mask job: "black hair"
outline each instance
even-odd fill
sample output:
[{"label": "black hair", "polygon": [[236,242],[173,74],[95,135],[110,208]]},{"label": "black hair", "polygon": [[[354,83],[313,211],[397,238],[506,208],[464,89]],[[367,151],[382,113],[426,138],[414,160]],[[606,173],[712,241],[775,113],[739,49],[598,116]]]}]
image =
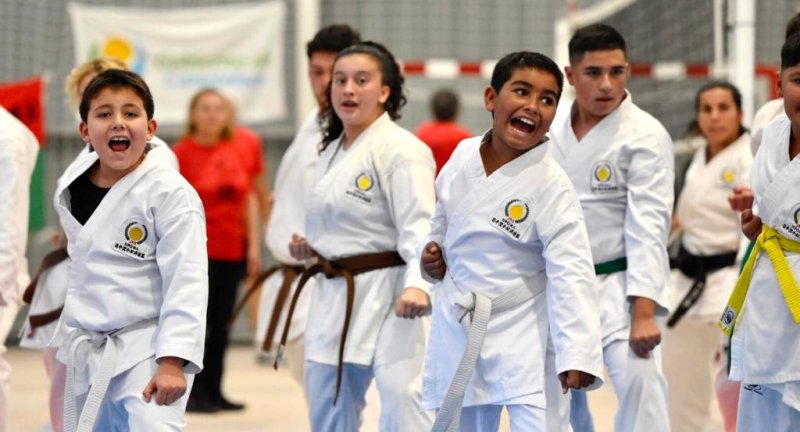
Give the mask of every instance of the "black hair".
[{"label": "black hair", "polygon": [[785,30],[785,39],[788,39],[792,35],[800,32],[800,13],[795,15],[787,22]]},{"label": "black hair", "polygon": [[695,99],[695,106],[696,112],[699,111],[701,99],[701,95],[707,91],[718,88],[727,90],[729,91],[738,110],[742,111],[742,95],[737,87],[729,82],[716,80],[718,81],[712,81],[705,84],[697,91]]},{"label": "black hair", "polygon": [[136,93],[142,101],[148,120],[152,119],[154,114],[154,103],[152,95],[149,88],[143,79],[138,75],[132,72],[124,70],[107,70],[97,75],[90,83],[83,93],[80,104],[79,110],[82,121],[86,122],[91,102],[101,91],[109,88],[114,90],[129,89]]},{"label": "black hair", "polygon": [[583,57],[585,53],[595,51],[613,50],[620,49],[627,57],[627,48],[625,39],[618,31],[609,25],[599,23],[589,25],[578,29],[573,35],[568,44],[569,59],[572,64],[578,63]]},{"label": "black hair", "polygon": [[[390,90],[389,96],[383,107],[393,121],[401,118],[400,111],[401,107],[405,105],[407,100],[403,89],[404,79],[397,61],[388,49],[380,43],[370,41],[366,41],[351,46],[339,52],[334,61],[334,66],[342,58],[350,55],[359,54],[370,55],[379,65],[381,70],[382,84],[388,86]],[[329,143],[336,139],[344,131],[344,126],[330,102],[320,116],[323,124],[323,138],[321,151],[325,149]],[[331,101],[333,79],[327,89],[327,100]]]},{"label": "black hair", "polygon": [[459,108],[459,100],[457,95],[451,89],[440,89],[435,93],[431,99],[431,110],[435,119],[439,121],[453,121],[457,116]]},{"label": "black hair", "polygon": [[315,52],[326,52],[337,53],[346,48],[357,43],[361,42],[360,34],[355,30],[346,24],[334,24],[320,29],[315,35],[313,39],[306,44],[306,52],[309,59]]},{"label": "black hair", "polygon": [[[695,109],[696,113],[699,113],[702,94],[713,89],[723,89],[729,91],[736,107],[739,112],[742,112],[742,95],[738,88],[730,82],[720,80],[716,80],[707,83],[698,89],[695,98]],[[740,121],[739,130],[739,135],[747,131],[743,124]],[[697,126],[699,130],[699,122]]]},{"label": "black hair", "polygon": [[504,84],[508,81],[515,70],[522,68],[534,68],[550,74],[555,78],[558,86],[557,98],[560,99],[563,87],[563,75],[556,63],[548,57],[542,54],[535,52],[522,51],[508,54],[499,60],[494,68],[491,79],[491,85],[496,93],[500,92]]},{"label": "black hair", "polygon": [[788,37],[782,47],[781,52],[781,70],[794,66],[800,63],[800,34],[796,33]]}]

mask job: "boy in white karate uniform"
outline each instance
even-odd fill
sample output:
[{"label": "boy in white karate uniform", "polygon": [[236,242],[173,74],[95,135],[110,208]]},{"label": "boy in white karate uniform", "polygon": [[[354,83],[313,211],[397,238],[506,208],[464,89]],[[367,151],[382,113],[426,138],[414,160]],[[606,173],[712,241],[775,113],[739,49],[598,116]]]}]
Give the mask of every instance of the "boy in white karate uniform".
[{"label": "boy in white karate uniform", "polygon": [[153,101],[147,85],[136,74],[111,69],[98,75],[85,90],[81,103],[81,136],[96,150],[79,158],[58,181],[54,203],[67,237],[71,262],[66,302],[61,320],[70,330],[67,342],[61,348],[57,358],[67,365],[64,424],[65,431],[114,430],[183,430],[186,399],[194,374],[202,368],[207,293],[204,210],[197,194],[177,172],[148,157],[149,142],[156,130]]},{"label": "boy in white karate uniform", "polygon": [[[604,359],[619,400],[615,428],[618,432],[670,430],[667,403],[667,384],[662,372],[660,353],[661,325],[656,318],[667,315],[670,298],[669,262],[666,248],[674,196],[674,158],[670,137],[658,121],[635,105],[626,89],[629,67],[626,57],[626,41],[616,30],[604,24],[595,24],[577,30],[569,42],[570,65],[565,69],[568,80],[575,87],[576,101],[562,104],[551,129],[554,157],[566,171],[575,186],[584,213],[597,275],[597,288],[603,333]],[[580,432],[592,430],[585,395],[573,391],[572,409],[573,427]]]},{"label": "boy in white karate uniform", "polygon": [[432,281],[433,315],[423,381],[423,408],[438,410],[434,431],[497,431],[503,406],[509,410],[512,431],[558,431],[570,428],[557,414],[559,390],[585,388],[593,383],[599,386],[603,374],[599,318],[592,305],[596,303],[591,253],[579,203],[566,174],[550,157],[546,134],[553,119],[564,81],[557,65],[543,54],[519,51],[505,56],[495,67],[490,86],[485,89],[485,108],[493,114],[493,128],[485,134],[461,142],[435,182],[438,200],[431,231],[421,252],[422,267]]},{"label": "boy in white karate uniform", "polygon": [[721,320],[722,328],[729,334],[733,332],[731,342],[730,379],[742,382],[737,423],[737,431],[800,431],[800,319],[800,289],[797,284],[800,268],[800,160],[797,156],[800,152],[800,35],[796,34],[786,39],[781,52],[781,70],[779,74],[779,91],[784,100],[786,115],[778,117],[764,129],[761,145],[755,157],[751,173],[753,200],[752,210],[744,210],[742,216],[743,232],[756,242]]}]

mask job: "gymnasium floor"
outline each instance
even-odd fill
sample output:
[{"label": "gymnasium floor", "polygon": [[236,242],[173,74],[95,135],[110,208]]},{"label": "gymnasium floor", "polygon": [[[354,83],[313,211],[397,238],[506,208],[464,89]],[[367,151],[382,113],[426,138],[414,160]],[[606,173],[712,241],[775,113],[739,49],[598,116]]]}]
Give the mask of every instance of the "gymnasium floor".
[{"label": "gymnasium floor", "polygon": [[[246,345],[235,345],[229,351],[227,359],[225,389],[231,399],[248,404],[245,412],[207,415],[188,414],[188,432],[217,432],[224,431],[247,432],[263,431],[276,432],[292,432],[309,430],[301,389],[293,382],[286,369],[276,372],[268,365],[257,363],[252,348]],[[10,432],[32,432],[49,431],[47,408],[47,380],[39,352],[12,347],[5,356],[13,368],[10,408]],[[599,390],[590,393],[590,402],[595,419],[597,432],[613,432],[613,415],[616,405],[616,399],[609,383]],[[705,432],[721,432],[720,421],[717,417]],[[508,426],[504,424],[500,431],[509,431]]]}]

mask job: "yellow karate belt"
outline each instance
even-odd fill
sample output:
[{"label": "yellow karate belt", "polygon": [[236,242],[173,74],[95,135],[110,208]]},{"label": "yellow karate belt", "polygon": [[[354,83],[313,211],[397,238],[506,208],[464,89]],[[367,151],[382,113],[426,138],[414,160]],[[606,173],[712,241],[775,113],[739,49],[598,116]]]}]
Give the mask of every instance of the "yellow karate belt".
[{"label": "yellow karate belt", "polygon": [[765,249],[775,270],[776,276],[789,309],[794,319],[795,323],[800,324],[800,288],[787,261],[783,251],[787,251],[800,254],[800,242],[791,240],[783,236],[773,228],[767,225],[763,225],[762,232],[758,237],[742,271],[726,308],[720,320],[719,325],[727,335],[731,335],[741,311],[748,291],[754,266],[761,249]]}]

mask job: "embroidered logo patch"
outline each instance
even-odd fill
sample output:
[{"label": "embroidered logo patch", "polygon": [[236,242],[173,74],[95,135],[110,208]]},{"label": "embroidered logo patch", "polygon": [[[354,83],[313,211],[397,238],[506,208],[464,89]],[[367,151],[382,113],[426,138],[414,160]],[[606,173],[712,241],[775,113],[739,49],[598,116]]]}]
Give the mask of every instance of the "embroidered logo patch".
[{"label": "embroidered logo patch", "polygon": [[796,204],[790,214],[791,219],[788,223],[786,222],[782,224],[783,229],[795,237],[795,238],[800,239],[800,204]]},{"label": "embroidered logo patch", "polygon": [[619,189],[616,170],[613,164],[607,161],[600,161],[593,166],[591,173],[591,189],[593,193],[615,192]]},{"label": "embroidered logo patch", "polygon": [[370,190],[374,186],[374,182],[372,176],[368,173],[361,173],[356,177],[355,184],[356,188],[360,190],[365,192]]},{"label": "embroidered logo patch", "polygon": [[520,239],[527,231],[531,224],[525,222],[528,220],[530,212],[530,205],[527,201],[520,199],[514,198],[507,201],[503,208],[503,216],[499,216],[491,218],[491,223],[498,229],[516,239]]},{"label": "embroidered logo patch", "polygon": [[347,190],[344,194],[348,197],[367,204],[371,203],[373,199],[371,191],[375,185],[375,180],[372,174],[368,172],[360,172],[353,181],[353,188]]},{"label": "embroidered logo patch", "polygon": [[130,218],[123,223],[121,241],[115,242],[114,249],[124,254],[143,259],[147,258],[152,250],[151,243],[147,241],[151,238],[151,229],[145,224],[144,220],[137,218]]},{"label": "embroidered logo patch", "polygon": [[730,169],[724,169],[721,175],[721,179],[724,183],[728,185],[732,185],[735,180],[735,174],[734,170]]}]

